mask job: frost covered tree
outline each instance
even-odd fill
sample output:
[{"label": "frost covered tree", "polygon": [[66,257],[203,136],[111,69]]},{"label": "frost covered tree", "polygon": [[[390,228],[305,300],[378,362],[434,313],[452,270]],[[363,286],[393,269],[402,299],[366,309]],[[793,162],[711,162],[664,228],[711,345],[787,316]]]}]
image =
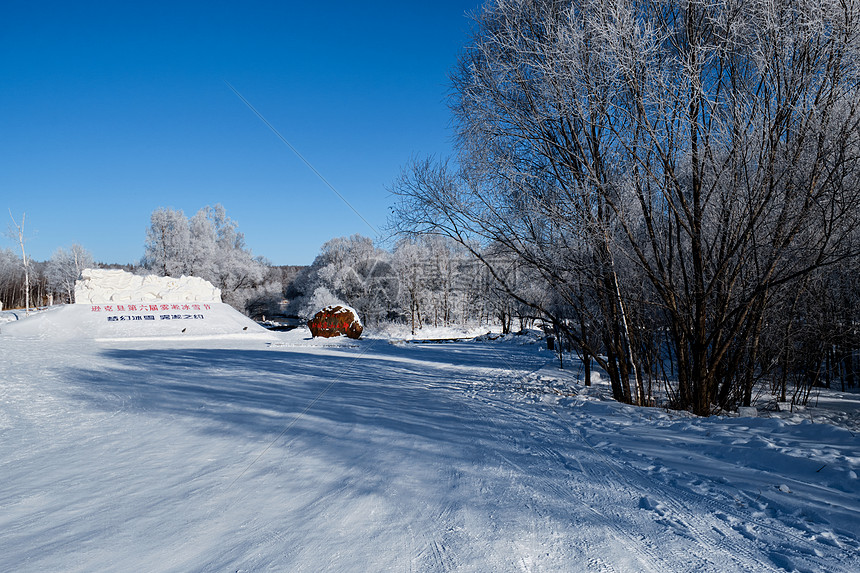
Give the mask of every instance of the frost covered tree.
[{"label": "frost covered tree", "polygon": [[412,237],[405,237],[399,241],[395,248],[393,262],[400,284],[400,294],[399,301],[405,313],[413,335],[420,329],[423,323],[422,312],[428,299],[429,283],[426,273],[429,256],[429,250],[419,239]]},{"label": "frost covered tree", "polygon": [[[509,309],[514,305],[509,297],[498,298],[485,270],[479,266],[464,247],[450,238],[437,235],[404,236],[396,244],[392,253],[392,263],[400,285],[400,301],[401,311],[413,328],[420,328],[425,324],[437,327],[457,324],[480,323],[488,319],[496,303]],[[510,326],[509,320],[505,323]]]},{"label": "frost covered tree", "polygon": [[269,264],[265,260],[254,256],[245,244],[244,236],[238,229],[237,223],[228,217],[223,206],[204,207],[189,220],[182,211],[160,208],[153,212],[147,235],[142,266],[164,276],[190,275],[205,279],[221,290],[223,300],[238,309],[244,310],[245,304],[263,284]]},{"label": "frost covered tree", "polygon": [[25,233],[25,214],[22,214],[20,225],[9,210],[13,225],[9,229],[8,233],[9,237],[16,241],[20,248],[22,256],[21,263],[24,275],[24,285],[23,289],[25,302],[25,313],[29,316],[30,304],[30,261],[27,255],[25,247],[26,240]]},{"label": "frost covered tree", "polygon": [[0,302],[4,308],[14,307],[18,305],[21,297],[23,278],[23,270],[20,258],[9,248],[0,250]]},{"label": "frost covered tree", "polygon": [[190,254],[190,272],[211,282],[222,291],[225,301],[241,305],[249,298],[252,290],[263,283],[268,265],[264,260],[255,257],[245,244],[244,236],[238,229],[238,225],[226,215],[226,210],[220,204],[213,207],[204,207],[189,221],[189,229],[191,245]]},{"label": "frost covered tree", "polygon": [[[654,368],[672,370],[674,405],[701,414],[750,402],[752,386],[764,366],[761,343],[773,305],[818,269],[857,255],[849,238],[859,221],[860,123],[860,4],[835,0],[718,1],[502,0],[488,3],[476,18],[475,32],[454,72],[452,105],[459,144],[456,169],[443,162],[415,162],[393,189],[402,199],[394,215],[403,229],[451,236],[465,244],[473,240],[501,245],[534,273],[563,304],[553,306],[507,291],[557,324],[608,371],[617,400],[643,402],[646,357],[672,356],[669,369],[660,357]],[[503,285],[505,277],[476,249],[472,249]],[[640,334],[656,328],[667,334],[662,344]],[[554,315],[553,308],[564,309],[568,316]]]},{"label": "frost covered tree", "polygon": [[293,313],[308,318],[325,306],[332,304],[346,304],[355,308],[365,322],[376,323],[389,317],[396,304],[398,282],[393,270],[388,252],[375,246],[372,239],[357,234],[352,236],[334,238],[324,244],[311,266],[294,282],[291,305]]},{"label": "frost covered tree", "polygon": [[56,250],[47,264],[45,271],[48,288],[57,293],[61,293],[66,296],[67,302],[74,303],[74,292],[75,284],[84,269],[94,267],[94,261],[91,253],[79,244],[73,244],[68,251],[62,248]]},{"label": "frost covered tree", "polygon": [[450,238],[436,235],[418,238],[426,254],[426,267],[425,276],[428,301],[425,317],[428,323],[438,326],[448,326],[455,323],[464,323],[472,318],[474,301],[482,300],[483,291],[477,292],[473,289],[480,288],[480,283],[474,283],[474,261],[465,249]]},{"label": "frost covered tree", "polygon": [[191,237],[188,220],[182,211],[168,208],[158,208],[151,214],[150,225],[146,232],[145,251],[141,262],[142,266],[163,276],[177,276],[191,274],[192,253]]}]

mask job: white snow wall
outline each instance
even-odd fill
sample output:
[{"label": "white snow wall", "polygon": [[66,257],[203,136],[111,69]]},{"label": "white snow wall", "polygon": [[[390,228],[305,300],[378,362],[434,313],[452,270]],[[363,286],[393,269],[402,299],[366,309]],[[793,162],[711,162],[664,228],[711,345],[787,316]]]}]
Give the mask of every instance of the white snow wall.
[{"label": "white snow wall", "polygon": [[169,277],[159,277],[154,275],[140,276],[122,270],[86,269],[82,272],[82,279],[77,281],[75,287],[75,303],[87,305],[115,302],[148,302],[155,301],[169,303],[196,302],[221,302],[221,291],[202,278],[183,276],[179,278]]}]

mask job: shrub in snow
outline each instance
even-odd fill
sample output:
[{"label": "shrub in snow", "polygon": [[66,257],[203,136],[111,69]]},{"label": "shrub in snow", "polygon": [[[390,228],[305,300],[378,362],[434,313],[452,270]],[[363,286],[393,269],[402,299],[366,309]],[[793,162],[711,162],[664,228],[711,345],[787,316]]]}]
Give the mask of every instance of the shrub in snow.
[{"label": "shrub in snow", "polygon": [[314,291],[312,295],[306,299],[299,312],[299,316],[309,319],[313,317],[321,309],[328,307],[339,306],[345,307],[349,306],[325,286],[318,286]]}]

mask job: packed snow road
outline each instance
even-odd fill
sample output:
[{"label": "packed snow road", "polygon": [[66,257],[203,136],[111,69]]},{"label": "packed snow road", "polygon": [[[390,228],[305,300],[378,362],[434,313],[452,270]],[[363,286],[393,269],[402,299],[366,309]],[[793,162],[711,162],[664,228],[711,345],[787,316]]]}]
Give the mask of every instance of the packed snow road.
[{"label": "packed snow road", "polygon": [[581,391],[575,397],[540,392],[564,376],[536,345],[481,342],[429,345],[393,345],[381,339],[311,344],[294,330],[273,343],[257,341],[140,342],[55,341],[0,338],[0,570],[11,571],[816,571],[860,571],[860,444],[851,432],[825,424],[788,424],[781,420],[729,418],[699,420],[655,410],[621,406]]}]

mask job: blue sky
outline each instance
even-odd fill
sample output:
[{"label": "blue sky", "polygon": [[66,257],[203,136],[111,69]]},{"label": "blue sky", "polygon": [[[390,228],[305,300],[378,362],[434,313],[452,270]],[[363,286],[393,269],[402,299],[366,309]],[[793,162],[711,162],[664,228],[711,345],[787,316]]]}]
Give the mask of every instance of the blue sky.
[{"label": "blue sky", "polygon": [[[375,233],[357,216],[243,104],[224,82],[230,82],[378,230],[383,228],[392,199],[386,189],[411,157],[451,153],[450,114],[446,104],[448,74],[467,39],[470,22],[465,13],[478,9],[480,1],[399,2],[143,3],[134,7],[122,2],[28,2],[12,0],[0,10],[0,201],[4,224],[26,212],[29,255],[44,261],[58,248],[80,242],[99,262],[134,263],[141,257],[150,213],[160,206],[183,210],[189,217],[205,205],[223,204],[244,233],[249,248],[276,264],[309,264],[327,239],[357,233],[372,237]],[[0,248],[16,246],[3,236]]]}]

